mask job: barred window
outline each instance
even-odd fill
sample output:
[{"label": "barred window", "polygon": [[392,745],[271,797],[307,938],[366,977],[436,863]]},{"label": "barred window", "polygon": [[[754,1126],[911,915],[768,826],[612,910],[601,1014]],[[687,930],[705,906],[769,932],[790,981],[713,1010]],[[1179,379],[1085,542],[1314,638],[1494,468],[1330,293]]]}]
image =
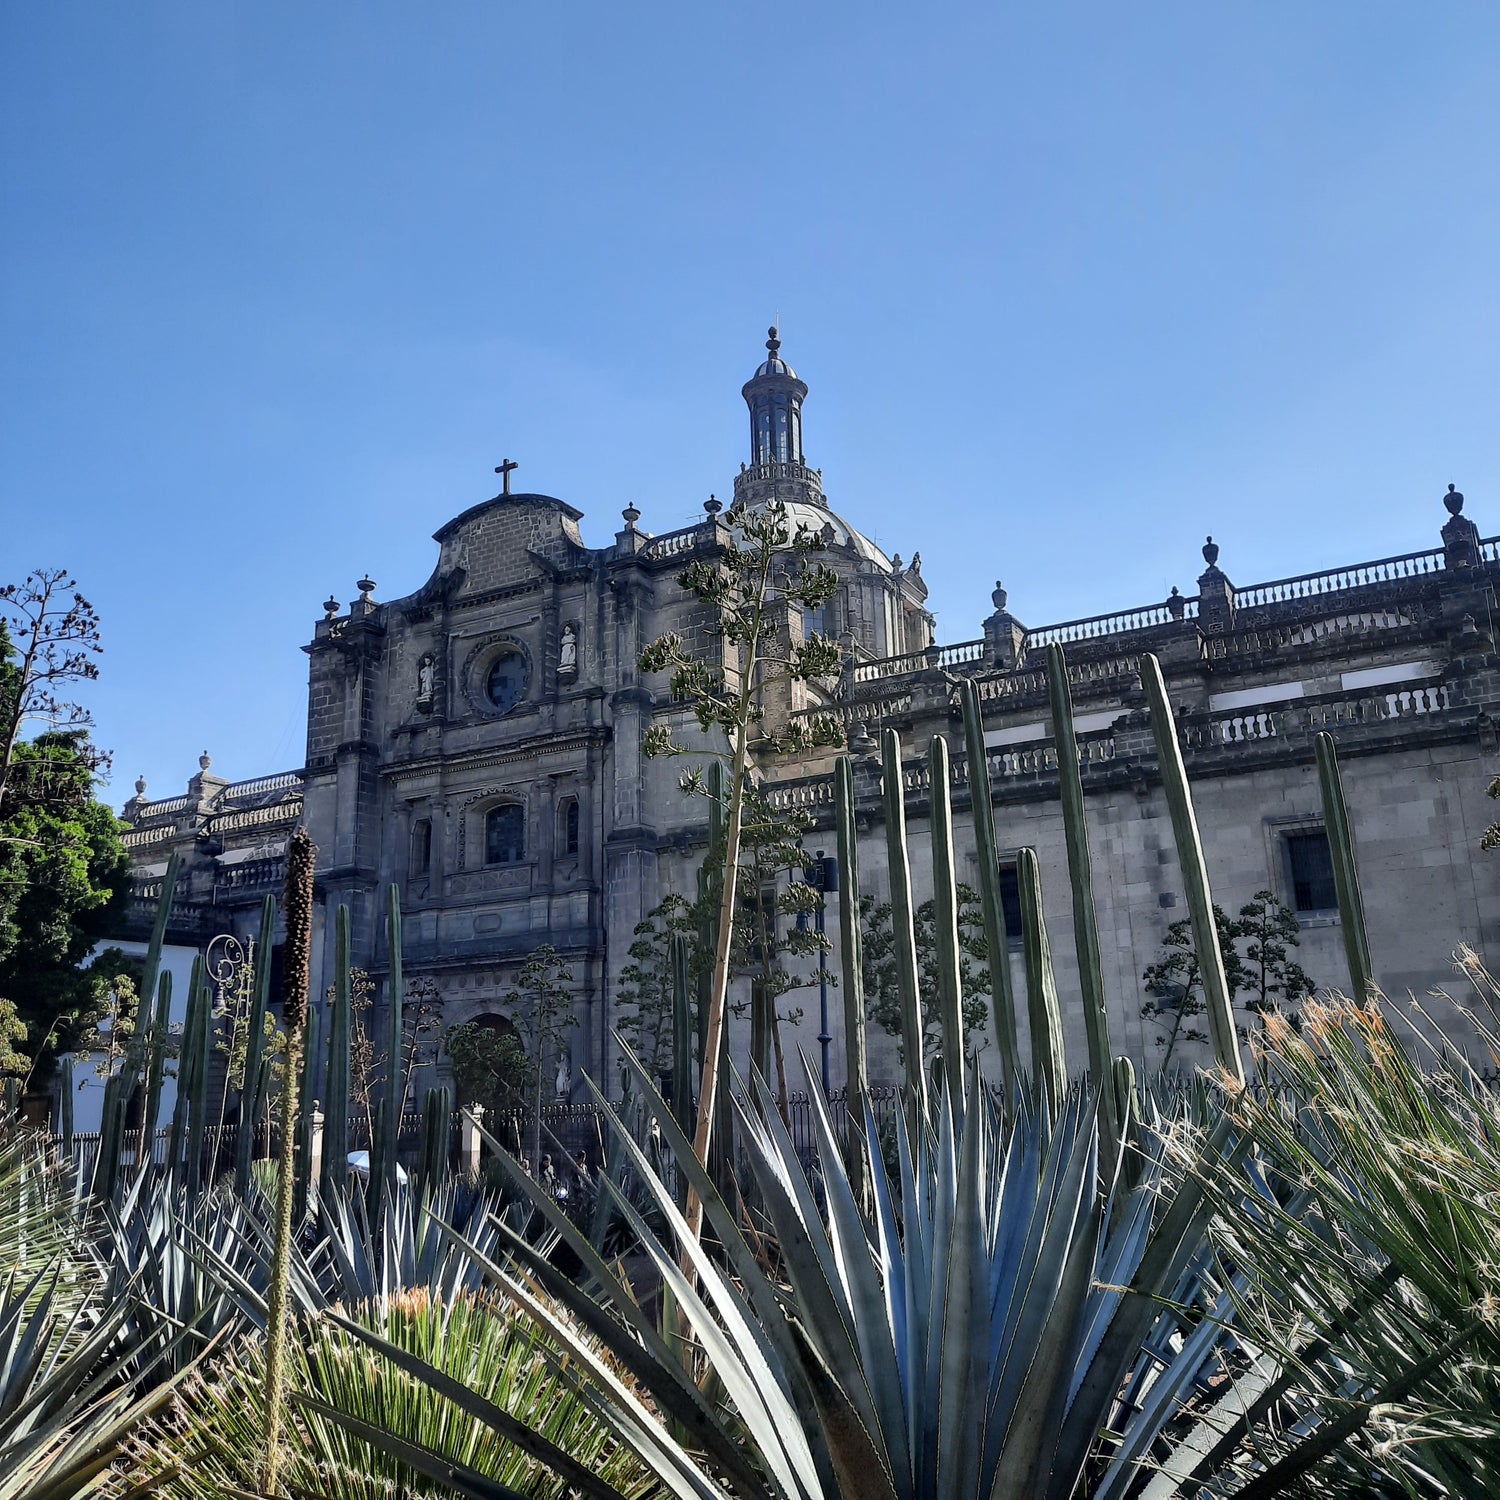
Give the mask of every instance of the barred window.
[{"label": "barred window", "polygon": [[486,864],[501,865],[519,863],[524,859],[525,849],[524,809],[516,804],[508,804],[492,808],[486,816],[485,825]]},{"label": "barred window", "polygon": [[1319,829],[1287,834],[1283,837],[1288,880],[1293,908],[1301,914],[1336,910],[1337,900],[1330,851],[1325,830]]}]

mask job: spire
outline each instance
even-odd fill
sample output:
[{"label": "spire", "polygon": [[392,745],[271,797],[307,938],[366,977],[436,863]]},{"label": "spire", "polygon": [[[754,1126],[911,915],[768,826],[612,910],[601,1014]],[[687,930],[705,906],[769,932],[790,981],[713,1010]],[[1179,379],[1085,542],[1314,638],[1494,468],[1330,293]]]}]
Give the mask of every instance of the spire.
[{"label": "spire", "polygon": [[774,495],[784,500],[823,505],[820,476],[806,467],[802,443],[802,406],[809,389],[782,356],[779,326],[770,325],[765,345],[768,354],[741,390],[749,410],[751,430],[751,457],[735,481],[735,505],[760,502]]}]

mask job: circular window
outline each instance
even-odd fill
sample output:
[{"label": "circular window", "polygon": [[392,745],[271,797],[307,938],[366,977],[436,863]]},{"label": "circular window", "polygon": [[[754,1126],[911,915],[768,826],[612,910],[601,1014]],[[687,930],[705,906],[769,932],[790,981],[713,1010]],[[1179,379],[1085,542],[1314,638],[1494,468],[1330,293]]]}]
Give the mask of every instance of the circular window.
[{"label": "circular window", "polygon": [[485,693],[489,702],[498,713],[508,713],[523,699],[526,687],[526,668],[524,660],[519,652],[504,652],[496,658],[490,667],[485,682]]}]

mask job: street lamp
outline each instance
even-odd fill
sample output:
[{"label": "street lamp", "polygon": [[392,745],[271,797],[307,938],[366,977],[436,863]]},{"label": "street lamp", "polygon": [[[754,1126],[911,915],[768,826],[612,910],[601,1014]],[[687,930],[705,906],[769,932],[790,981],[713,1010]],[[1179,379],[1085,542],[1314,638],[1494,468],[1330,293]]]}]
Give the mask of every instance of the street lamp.
[{"label": "street lamp", "polygon": [[[825,855],[823,851],[816,851],[806,882],[819,892],[821,896],[814,913],[815,929],[821,940],[825,935],[826,895],[838,891],[838,864],[836,858]],[[829,1028],[827,956],[825,945],[820,941],[818,952],[820,1015],[821,1083],[826,1100],[831,1094],[829,1065],[831,1036]]]}]

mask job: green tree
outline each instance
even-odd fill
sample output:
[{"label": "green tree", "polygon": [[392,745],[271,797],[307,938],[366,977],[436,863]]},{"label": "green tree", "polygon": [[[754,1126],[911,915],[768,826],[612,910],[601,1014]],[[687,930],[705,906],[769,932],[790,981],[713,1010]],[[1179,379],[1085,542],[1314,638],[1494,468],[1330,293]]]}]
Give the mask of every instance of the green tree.
[{"label": "green tree", "polygon": [[39,1059],[55,1050],[75,1050],[80,1027],[86,1025],[95,996],[88,971],[79,967],[123,911],[129,865],[120,837],[121,825],[110,809],[94,798],[94,761],[77,733],[49,733],[16,748],[0,813],[0,997],[10,1000],[28,1031],[28,1046]]},{"label": "green tree", "polygon": [[1246,996],[1245,1009],[1258,1018],[1274,1008],[1287,1015],[1295,1027],[1300,1023],[1299,1005],[1314,993],[1316,986],[1299,964],[1290,955],[1290,949],[1300,945],[1300,925],[1295,914],[1269,890],[1261,890],[1241,908],[1233,927],[1234,942],[1241,948],[1242,991]]},{"label": "green tree", "polygon": [[[687,751],[673,743],[668,726],[654,726],[643,739],[647,756],[686,753],[721,756],[729,766],[717,944],[710,975],[706,1036],[694,1147],[698,1160],[707,1163],[719,1081],[717,1063],[723,1042],[737,908],[744,797],[757,751],[788,751],[842,743],[842,732],[831,718],[795,722],[776,735],[765,731],[764,693],[770,686],[831,676],[839,670],[840,650],[831,639],[815,632],[799,643],[781,635],[774,624],[782,602],[812,610],[828,602],[839,589],[837,574],[809,557],[824,546],[819,535],[804,525],[791,526],[784,503],[772,501],[759,508],[739,507],[730,511],[730,539],[713,557],[694,561],[679,575],[678,584],[713,616],[709,632],[724,643],[724,661],[711,662],[689,652],[682,636],[670,632],[650,644],[639,658],[643,674],[669,672],[671,695],[689,705],[700,729],[713,742]],[[688,1196],[687,1217],[695,1238],[701,1226],[702,1208],[695,1193]],[[701,768],[683,776],[684,790],[701,793],[706,789]]]},{"label": "green tree", "polygon": [[479,1104],[490,1117],[503,1114],[522,1105],[534,1070],[523,1043],[515,1032],[476,1022],[469,1022],[450,1027],[444,1036],[444,1046],[450,1060],[459,1101],[465,1105]]},{"label": "green tree", "polygon": [[573,1012],[572,975],[553,946],[545,943],[528,955],[517,976],[515,987],[505,996],[513,1022],[526,1041],[532,1072],[532,1170],[536,1170],[540,1160],[542,1107],[545,1100],[549,1054],[554,1065],[577,1020]]},{"label": "green tree", "polygon": [[[860,896],[861,950],[867,1015],[891,1035],[902,1038],[901,1004],[896,967],[891,905],[865,893]],[[966,1045],[983,1032],[988,1021],[991,978],[981,899],[974,889],[960,882],[957,887],[962,1011]],[[924,993],[935,994],[939,983],[935,901],[929,900],[918,907],[914,915],[918,969]],[[923,1057],[933,1056],[941,1043],[940,1022],[935,1006],[924,1015]]]},{"label": "green tree", "polygon": [[73,1047],[81,1064],[91,1056],[96,1058],[94,1070],[97,1077],[112,1077],[132,1044],[139,1007],[139,986],[143,969],[142,960],[126,955],[121,949],[112,947],[101,951],[86,971],[88,1006],[77,1016],[73,1029]]},{"label": "green tree", "polygon": [[[1283,1011],[1296,1024],[1296,1007],[1316,989],[1304,970],[1290,956],[1290,949],[1298,945],[1300,929],[1295,916],[1272,892],[1261,890],[1232,918],[1216,904],[1214,911],[1231,1003],[1240,1002],[1257,1020],[1273,1008]],[[1161,1051],[1161,1067],[1166,1068],[1180,1045],[1209,1042],[1208,1032],[1194,1023],[1206,1010],[1189,920],[1172,923],[1163,940],[1163,957],[1143,971],[1143,984],[1152,998],[1141,1006],[1140,1014],[1157,1028],[1156,1045]]]},{"label": "green tree", "polygon": [[831,940],[810,923],[824,898],[806,879],[815,861],[801,844],[815,824],[811,816],[800,809],[776,809],[754,784],[747,786],[744,799],[741,867],[733,953],[734,963],[750,975],[751,1057],[769,1082],[773,1057],[782,1116],[788,1112],[787,1070],[781,1036],[782,1024],[794,1025],[802,1018],[802,1008],[783,1008],[782,997],[815,981],[807,961],[832,950]]},{"label": "green tree", "polygon": [[88,711],[65,697],[70,685],[96,678],[100,641],[97,615],[62,570],[37,570],[19,584],[0,585],[0,994],[26,1029],[25,1047],[32,1059],[45,1064],[57,1050],[74,1047],[95,998],[82,960],[114,923],[123,906],[128,871],[118,818],[93,793],[108,760],[88,739]]},{"label": "green tree", "polygon": [[616,1029],[640,1059],[650,1075],[660,1078],[669,1075],[673,1066],[671,945],[675,934],[687,937],[694,964],[702,962],[698,947],[699,914],[696,905],[677,892],[671,892],[633,929],[633,940],[628,950],[629,962],[621,967],[616,995],[618,1014]]}]

